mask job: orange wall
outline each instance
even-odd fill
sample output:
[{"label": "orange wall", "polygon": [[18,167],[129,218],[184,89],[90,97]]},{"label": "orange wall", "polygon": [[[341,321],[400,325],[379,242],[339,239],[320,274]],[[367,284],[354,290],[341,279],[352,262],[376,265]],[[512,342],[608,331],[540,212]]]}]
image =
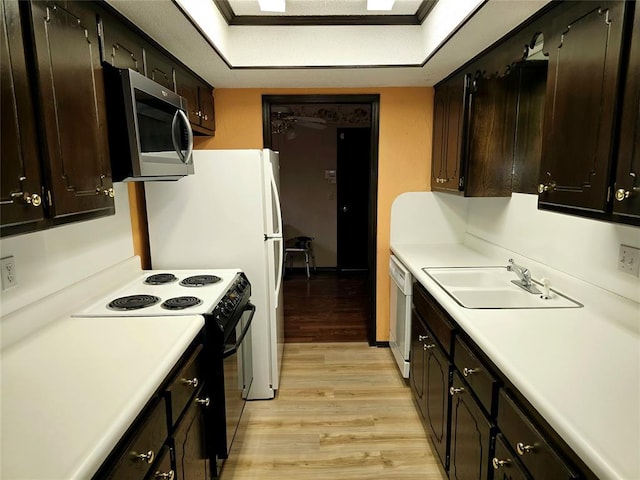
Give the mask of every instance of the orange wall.
[{"label": "orange wall", "polygon": [[218,89],[214,90],[216,123],[216,136],[197,139],[196,148],[223,149],[262,148],[262,95],[341,94],[380,94],[379,180],[378,189],[377,248],[377,328],[376,337],[378,341],[388,341],[389,301],[389,282],[388,271],[390,212],[392,203],[399,194],[409,191],[427,191],[430,187],[431,143],[433,108],[433,89],[429,87],[407,88],[327,89]]}]

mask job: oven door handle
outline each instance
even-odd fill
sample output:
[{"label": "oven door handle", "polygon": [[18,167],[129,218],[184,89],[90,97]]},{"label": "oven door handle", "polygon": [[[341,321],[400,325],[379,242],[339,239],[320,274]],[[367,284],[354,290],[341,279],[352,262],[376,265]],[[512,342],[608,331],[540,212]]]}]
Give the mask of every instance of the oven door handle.
[{"label": "oven door handle", "polygon": [[240,336],[237,340],[234,346],[227,349],[223,352],[222,359],[224,359],[236,353],[242,342],[247,334],[252,322],[252,320],[255,314],[256,308],[252,303],[248,303],[243,311],[243,314],[249,311],[251,312],[250,316],[246,325],[243,329]]}]

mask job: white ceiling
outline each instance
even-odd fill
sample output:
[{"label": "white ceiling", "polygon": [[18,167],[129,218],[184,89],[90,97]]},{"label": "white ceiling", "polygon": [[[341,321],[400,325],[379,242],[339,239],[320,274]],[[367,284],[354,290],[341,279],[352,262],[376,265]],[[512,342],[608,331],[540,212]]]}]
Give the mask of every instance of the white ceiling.
[{"label": "white ceiling", "polygon": [[[172,0],[106,0],[114,7],[194,71],[216,88],[258,88],[432,86],[536,12],[551,0],[439,0],[421,26],[228,26],[212,2],[200,0],[174,0],[184,6],[195,5],[201,9],[191,15],[205,35],[200,33]],[[448,39],[450,33],[464,23],[455,35]],[[312,4],[316,0],[297,0]],[[351,3],[344,1],[323,3]]]},{"label": "white ceiling", "polygon": [[394,15],[414,15],[415,14],[423,0],[395,0],[392,10],[383,12],[379,11],[367,11],[367,0],[286,0],[286,9],[284,13],[272,12],[262,12],[259,7],[257,0],[229,0],[229,4],[236,15],[256,15],[268,16],[273,15],[294,16],[298,15],[307,16],[359,15],[378,15],[382,13]]}]

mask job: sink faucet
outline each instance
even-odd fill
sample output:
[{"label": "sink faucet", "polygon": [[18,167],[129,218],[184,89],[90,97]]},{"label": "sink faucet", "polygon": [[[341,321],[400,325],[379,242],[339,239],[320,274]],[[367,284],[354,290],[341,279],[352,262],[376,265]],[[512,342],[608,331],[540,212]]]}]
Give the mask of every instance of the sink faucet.
[{"label": "sink faucet", "polygon": [[522,288],[530,293],[537,294],[541,293],[536,287],[536,286],[532,284],[530,271],[525,267],[516,264],[511,257],[508,261],[509,265],[506,267],[508,271],[513,271],[519,278],[519,280],[512,280],[512,283]]}]

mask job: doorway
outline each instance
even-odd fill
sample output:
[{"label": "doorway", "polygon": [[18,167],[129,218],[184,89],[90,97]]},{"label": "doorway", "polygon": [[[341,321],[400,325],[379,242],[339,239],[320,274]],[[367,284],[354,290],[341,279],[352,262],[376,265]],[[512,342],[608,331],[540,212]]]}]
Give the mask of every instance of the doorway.
[{"label": "doorway", "polygon": [[[281,182],[292,186],[297,198],[283,199],[283,211],[289,210],[289,215],[284,218],[285,238],[298,235],[314,236],[315,232],[335,245],[325,245],[319,237],[313,241],[319,277],[328,270],[342,278],[359,274],[366,297],[366,339],[370,345],[375,345],[376,317],[376,268],[375,261],[376,243],[378,142],[379,134],[379,95],[263,95],[263,136],[264,146],[281,152]],[[304,163],[306,171],[300,171],[294,179],[288,178],[287,161],[291,161],[291,154],[284,155],[292,148],[296,148],[295,161]],[[305,139],[322,130],[325,136],[320,143],[304,143]],[[323,164],[322,151],[329,151],[334,158],[333,166]],[[315,188],[319,206],[312,206],[308,200]],[[324,217],[327,209],[331,210],[333,222]],[[310,281],[308,293],[316,286]]]}]

